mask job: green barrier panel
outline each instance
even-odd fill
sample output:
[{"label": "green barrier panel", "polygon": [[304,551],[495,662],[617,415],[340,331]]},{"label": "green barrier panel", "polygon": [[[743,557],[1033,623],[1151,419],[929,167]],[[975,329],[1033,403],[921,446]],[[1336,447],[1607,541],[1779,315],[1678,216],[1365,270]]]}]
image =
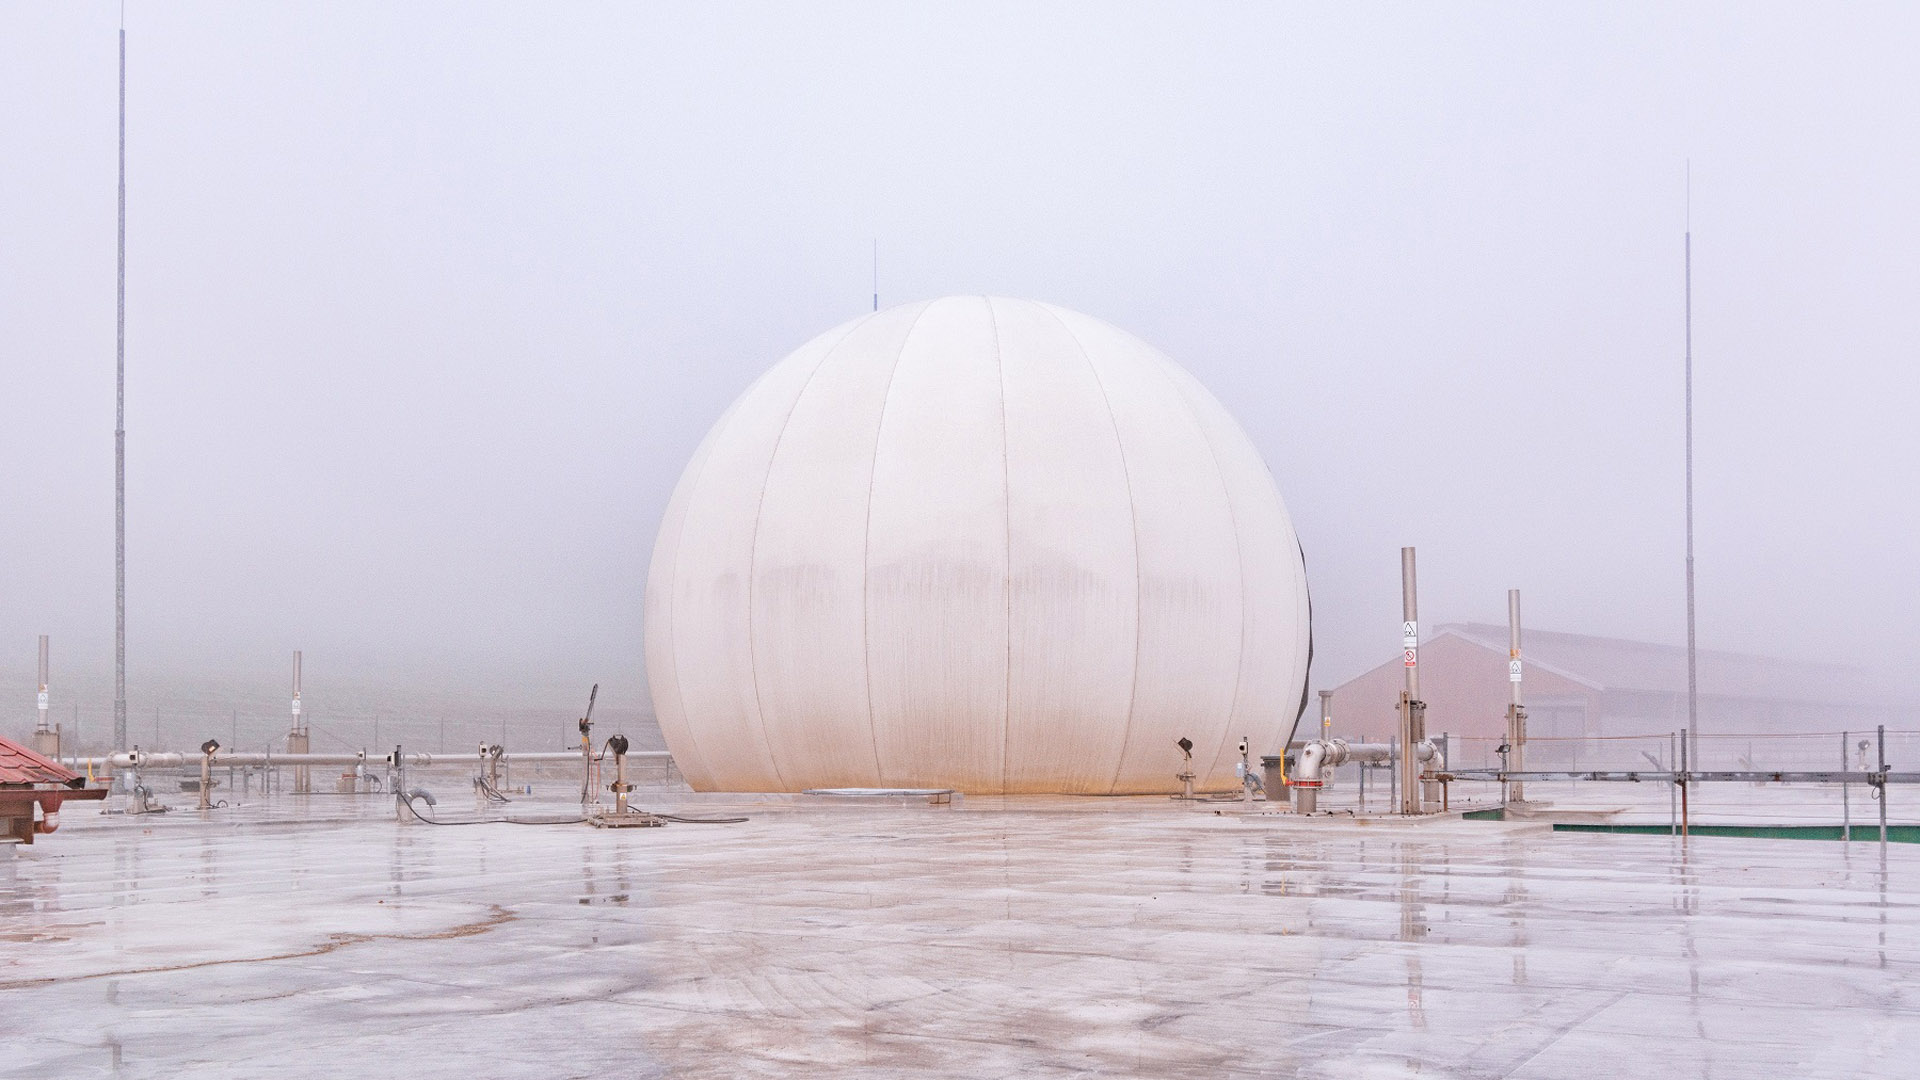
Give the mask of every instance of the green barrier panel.
[{"label": "green barrier panel", "polygon": [[[1693,836],[1708,836],[1818,840],[1842,841],[1843,825],[1814,825],[1750,826],[1697,824],[1690,826],[1688,833]],[[1672,827],[1664,824],[1618,824],[1554,823],[1553,831],[1650,835],[1672,835]],[[1920,825],[1890,825],[1887,829],[1888,842],[1920,843]],[[1850,828],[1853,842],[1878,842],[1880,828],[1876,825],[1855,825]]]},{"label": "green barrier panel", "polygon": [[[1750,826],[1698,824],[1690,826],[1689,835],[1752,838],[1819,840],[1841,841],[1844,826],[1839,825],[1804,825]],[[1553,831],[1644,835],[1672,835],[1673,827],[1664,824],[1553,823]],[[1920,825],[1889,825],[1887,831],[1888,842],[1920,843]],[[1855,842],[1878,842],[1879,826],[1856,824],[1851,827],[1851,839]],[[1504,807],[1465,812],[1463,820],[1486,821],[1505,821]]]}]

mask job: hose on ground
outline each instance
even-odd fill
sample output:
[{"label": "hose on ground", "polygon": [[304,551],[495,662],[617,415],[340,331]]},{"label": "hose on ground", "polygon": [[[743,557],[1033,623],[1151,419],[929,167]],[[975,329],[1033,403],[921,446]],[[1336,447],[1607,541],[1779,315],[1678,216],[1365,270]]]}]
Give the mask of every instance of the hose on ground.
[{"label": "hose on ground", "polygon": [[[425,791],[417,789],[412,792],[395,796],[419,821],[437,825],[478,825],[487,824],[546,825],[579,824],[591,820],[586,817],[555,818],[551,819],[499,818],[481,818],[457,820],[441,820],[421,812],[415,804],[416,799],[426,798],[430,807],[434,803]],[[654,814],[665,821],[689,824],[739,824],[751,820],[745,816],[706,816]]]},{"label": "hose on ground", "polygon": [[556,819],[484,818],[456,820],[441,820],[421,813],[415,804],[415,800],[424,793],[416,792],[397,796],[398,800],[419,820],[429,824],[450,826],[495,824],[499,823],[525,825],[552,825],[584,823],[587,819],[583,817]]}]

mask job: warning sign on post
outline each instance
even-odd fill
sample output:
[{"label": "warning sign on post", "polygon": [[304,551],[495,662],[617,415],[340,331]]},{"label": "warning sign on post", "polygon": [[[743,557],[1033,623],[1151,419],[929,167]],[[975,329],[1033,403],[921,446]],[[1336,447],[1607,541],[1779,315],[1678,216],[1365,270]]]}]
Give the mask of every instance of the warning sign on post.
[{"label": "warning sign on post", "polygon": [[1511,659],[1509,666],[1509,677],[1511,682],[1518,683],[1522,681],[1522,662],[1518,659]]},{"label": "warning sign on post", "polygon": [[1403,623],[1403,647],[1410,650],[1418,648],[1418,637],[1417,622],[1409,620]]},{"label": "warning sign on post", "polygon": [[1417,666],[1417,649],[1409,648],[1404,651],[1404,666],[1409,667],[1413,667]]}]

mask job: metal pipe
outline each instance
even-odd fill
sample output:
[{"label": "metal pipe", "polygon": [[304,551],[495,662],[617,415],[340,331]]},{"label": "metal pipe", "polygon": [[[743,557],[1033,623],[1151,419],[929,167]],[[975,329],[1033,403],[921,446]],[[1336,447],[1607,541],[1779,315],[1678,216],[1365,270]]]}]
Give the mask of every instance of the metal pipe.
[{"label": "metal pipe", "polygon": [[1450,771],[1448,775],[1452,780],[1496,781],[1509,776],[1535,781],[1646,782],[1670,783],[1676,785],[1700,782],[1720,782],[1753,784],[1774,783],[1865,783],[1876,786],[1883,780],[1888,785],[1920,783],[1920,772],[1870,771],[1771,771],[1751,770],[1685,771],[1661,769],[1643,770],[1535,770],[1520,774],[1509,774],[1496,769],[1463,769]]},{"label": "metal pipe", "polygon": [[58,728],[49,726],[48,713],[50,702],[49,696],[50,664],[49,637],[43,634],[38,636],[38,666],[37,723],[32,738],[32,750],[44,756],[57,759],[61,751],[61,740]]},{"label": "metal pipe", "polygon": [[[1850,786],[1842,781],[1843,823],[1843,841],[1851,842],[1850,807]],[[1848,743],[1851,733],[1842,731],[1842,754],[1841,769],[1845,772],[1848,762]]]},{"label": "metal pipe", "polygon": [[[235,766],[348,765],[367,761],[366,752],[346,753],[313,753],[301,754],[217,751],[217,764]],[[190,767],[201,754],[136,750],[100,756],[70,758],[76,766],[107,766],[119,769],[161,769]],[[505,752],[503,758],[529,763],[562,761],[578,762],[577,753],[566,752]],[[434,754],[422,752],[408,752],[403,755],[403,763],[408,766],[427,767],[435,764]],[[637,751],[629,753],[629,757],[658,761],[671,761],[670,751]],[[459,760],[450,755],[443,756],[446,762]]]},{"label": "metal pipe", "polygon": [[[1685,237],[1684,259],[1685,319],[1684,401],[1685,421],[1685,567],[1687,646],[1688,729],[1694,742],[1692,757],[1698,758],[1696,620],[1694,533],[1693,420],[1693,364],[1691,334],[1691,237],[1690,221]],[[1689,215],[1690,219],[1690,182],[1689,178]]]},{"label": "metal pipe", "polygon": [[616,734],[608,740],[607,745],[614,753],[616,769],[616,781],[610,786],[616,797],[616,815],[626,815],[629,811],[629,797],[632,787],[625,779],[625,759],[629,749],[629,742],[624,735]]},{"label": "metal pipe", "polygon": [[1681,809],[1681,835],[1684,840],[1689,834],[1689,820],[1688,785],[1689,748],[1688,744],[1689,732],[1684,728],[1681,733],[1681,764],[1679,780]]},{"label": "metal pipe", "polygon": [[1886,787],[1888,772],[1885,751],[1885,725],[1878,725],[1878,769],[1879,835],[1883,858],[1888,837],[1887,814],[1887,792]]},{"label": "metal pipe", "polygon": [[116,418],[115,435],[115,569],[116,573],[115,678],[112,750],[128,749],[126,680],[125,525],[125,384],[126,182],[126,40],[123,8],[119,39],[118,201],[117,248]]},{"label": "metal pipe", "polygon": [[1240,760],[1237,766],[1242,790],[1242,801],[1249,804],[1253,801],[1253,793],[1256,785],[1260,783],[1259,779],[1252,769],[1251,764],[1248,740],[1243,736],[1238,745]]},{"label": "metal pipe", "polygon": [[[1399,744],[1411,747],[1422,739],[1418,679],[1418,629],[1415,548],[1403,546],[1401,554],[1403,616],[1403,651],[1404,689],[1401,698]],[[1399,813],[1412,816],[1422,812],[1417,770],[1413,755],[1403,755],[1397,775]]]},{"label": "metal pipe", "polygon": [[[1301,749],[1296,774],[1290,781],[1300,813],[1311,814],[1317,811],[1317,795],[1329,770],[1348,763],[1393,763],[1397,748],[1395,744],[1351,743],[1339,738],[1309,741]],[[1413,759],[1420,762],[1431,762],[1435,768],[1445,768],[1445,754],[1430,740],[1416,745]]]},{"label": "metal pipe", "polygon": [[[1523,676],[1521,630],[1520,593],[1518,589],[1509,589],[1510,658],[1509,663],[1510,703],[1508,713],[1508,741],[1509,749],[1508,765],[1512,771],[1525,771],[1526,712],[1523,703],[1522,680]],[[1516,784],[1511,787],[1507,802],[1525,802],[1524,784]]]},{"label": "metal pipe", "polygon": [[[1400,786],[1399,781],[1402,770],[1396,759],[1392,759],[1387,770],[1390,784],[1389,793],[1389,806],[1393,812],[1399,812],[1401,805]],[[1390,737],[1389,746],[1395,746],[1398,741]]]},{"label": "metal pipe", "polygon": [[[287,751],[292,754],[302,754],[310,751],[310,734],[303,714],[302,699],[303,654],[301,650],[294,650],[293,657],[290,708],[291,712],[291,725],[287,740]],[[294,769],[294,790],[296,794],[312,793],[310,766],[297,764]]]},{"label": "metal pipe", "polygon": [[38,636],[38,693],[37,698],[38,720],[36,733],[48,732],[49,686],[49,636],[43,634]]},{"label": "metal pipe", "polygon": [[395,813],[398,821],[405,823],[416,816],[411,810],[406,801],[407,784],[406,779],[406,759],[400,744],[396,744],[390,758],[391,765],[389,790],[396,795]]},{"label": "metal pipe", "polygon": [[1330,745],[1326,740],[1312,740],[1303,746],[1297,762],[1295,776],[1291,778],[1297,812],[1301,814],[1314,814],[1317,810],[1317,796],[1322,784],[1322,767]]},{"label": "metal pipe", "polygon": [[598,793],[595,786],[595,773],[591,742],[592,714],[597,697],[597,682],[590,692],[589,704],[585,713],[578,723],[581,739],[581,748],[580,757],[583,769],[583,782],[581,792],[581,803],[583,807],[598,802]]},{"label": "metal pipe", "polygon": [[204,812],[211,809],[212,763],[219,746],[216,742],[210,740],[203,746],[200,768],[200,781],[197,809]]},{"label": "metal pipe", "polygon": [[[1363,811],[1366,805],[1367,785],[1367,775],[1369,770],[1364,767],[1356,766],[1356,792],[1359,808]],[[1365,741],[1364,734],[1361,741]]]}]

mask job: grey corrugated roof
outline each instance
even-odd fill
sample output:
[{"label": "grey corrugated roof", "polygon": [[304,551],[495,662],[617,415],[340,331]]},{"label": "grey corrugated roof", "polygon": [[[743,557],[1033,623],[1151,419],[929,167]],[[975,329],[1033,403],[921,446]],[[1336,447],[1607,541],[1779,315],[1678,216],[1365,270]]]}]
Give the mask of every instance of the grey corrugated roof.
[{"label": "grey corrugated roof", "polygon": [[[1523,633],[1523,660],[1601,690],[1685,693],[1688,687],[1685,647],[1585,635],[1527,629]],[[1697,651],[1699,693],[1704,696],[1796,701],[1859,700],[1872,697],[1865,672],[1847,666],[1797,661],[1702,649]],[[1504,655],[1508,649],[1508,629],[1505,625],[1460,623],[1435,626],[1435,635],[1450,634]]]}]

